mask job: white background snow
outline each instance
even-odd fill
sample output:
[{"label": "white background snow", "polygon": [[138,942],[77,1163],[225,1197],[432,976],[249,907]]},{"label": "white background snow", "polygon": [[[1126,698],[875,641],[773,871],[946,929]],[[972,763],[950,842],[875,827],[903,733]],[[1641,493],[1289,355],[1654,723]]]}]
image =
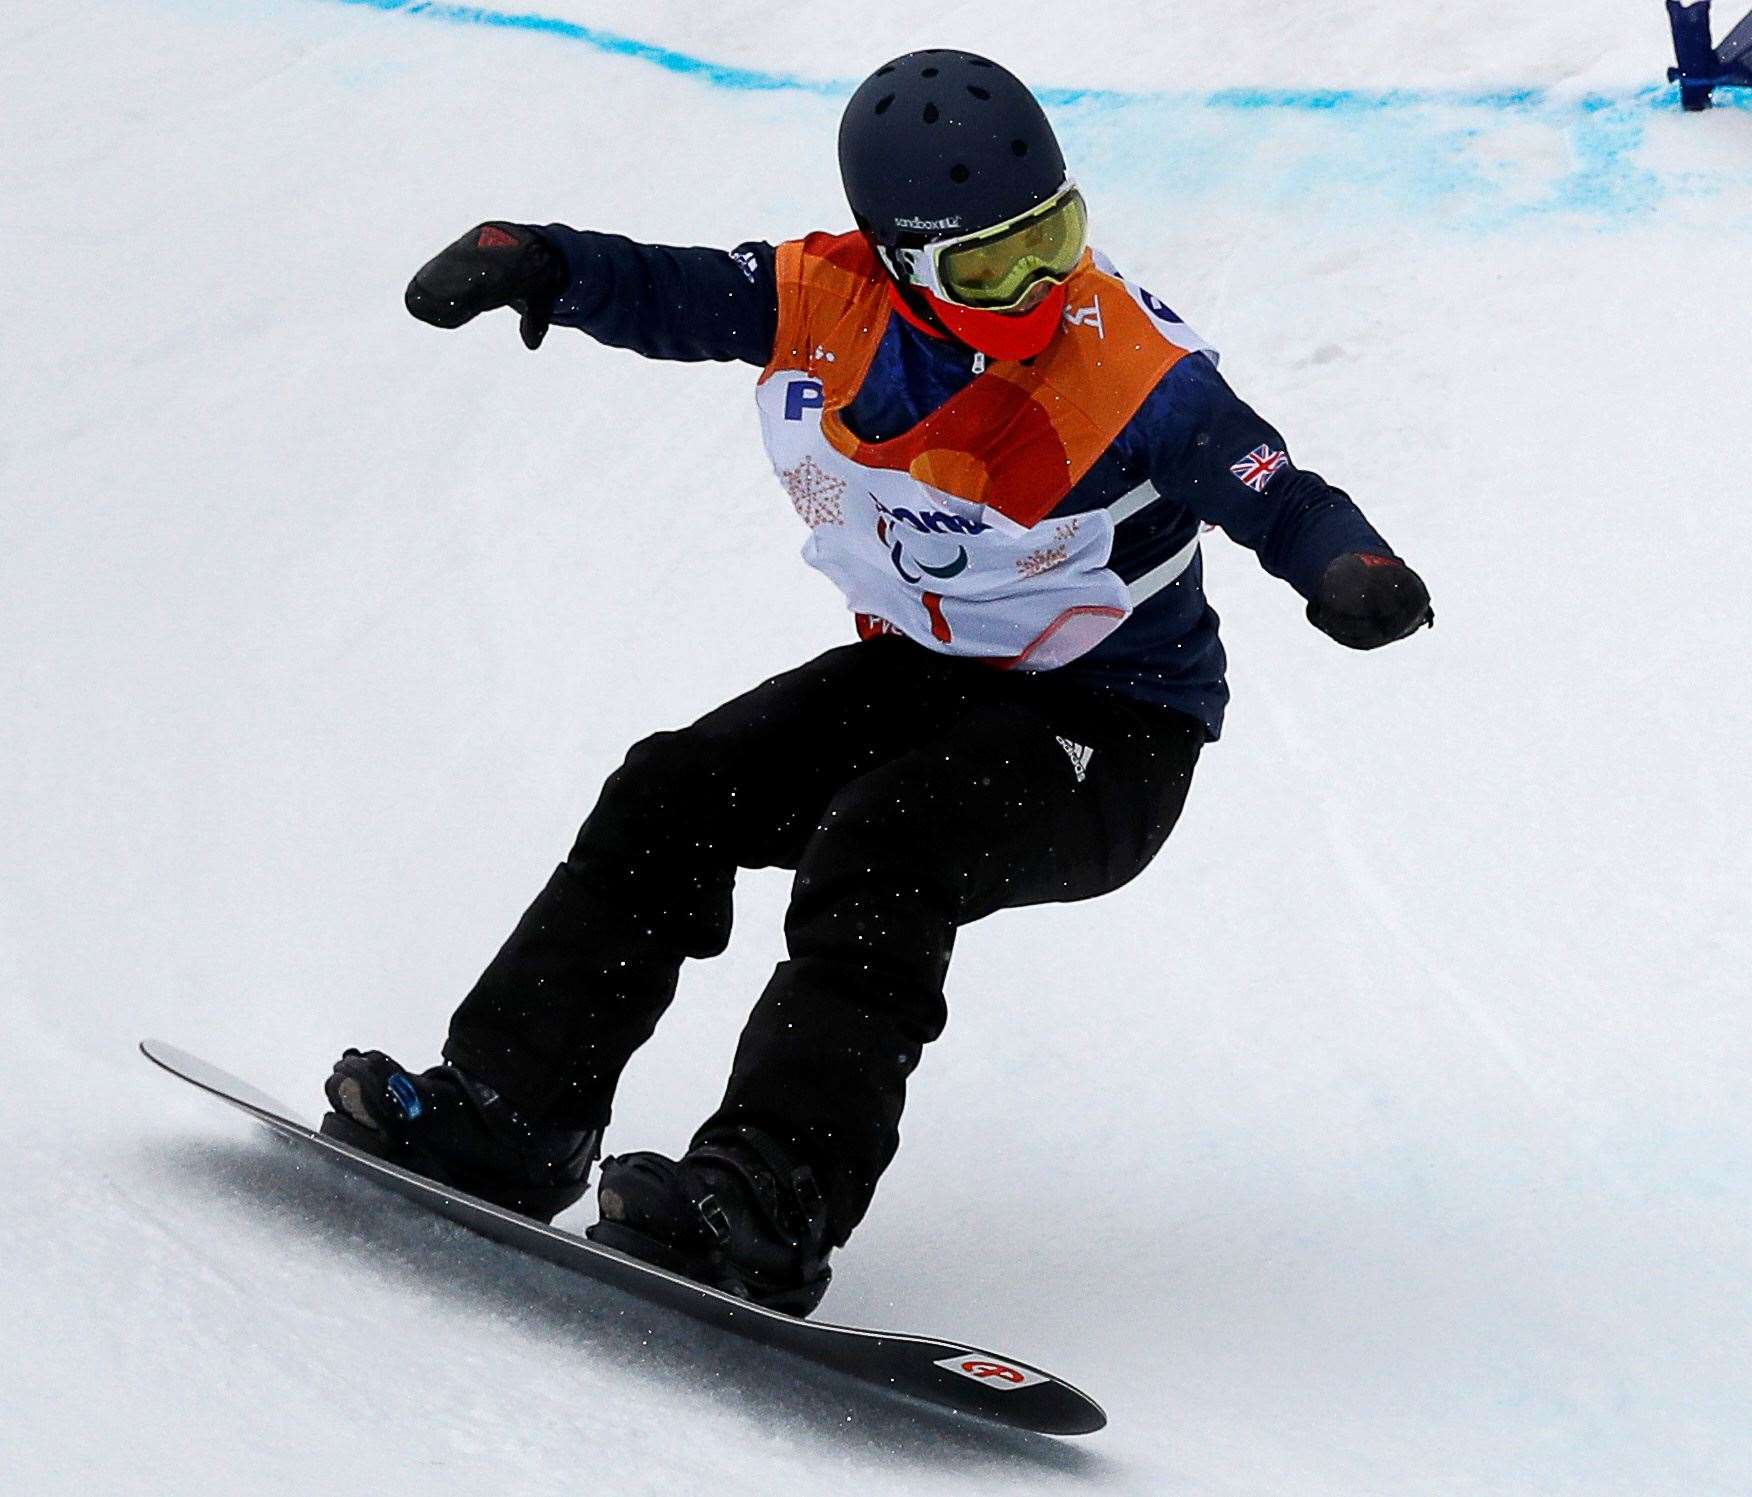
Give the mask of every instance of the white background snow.
[{"label": "white background snow", "polygon": [[[1116,91],[1059,113],[1104,248],[1223,348],[1230,380],[1287,432],[1298,459],[1346,486],[1433,587],[1440,628],[1386,652],[1351,655],[1307,627],[1297,599],[1219,537],[1206,556],[1233,663],[1234,708],[1169,848],[1144,879],[1103,903],[1003,915],[964,933],[951,981],[952,1025],[916,1079],[900,1158],[839,1268],[825,1317],[965,1337],[1041,1362],[1102,1399],[1112,1426],[1082,1443],[1017,1437],[896,1406],[515,1258],[299,1159],[132,1052],[144,1033],[185,1045],[316,1112],[328,1063],[349,1042],[429,1063],[448,1013],[559,856],[625,746],[847,636],[837,598],[795,558],[804,534],[763,464],[746,368],[649,364],[561,332],[532,357],[504,315],[443,335],[406,317],[400,289],[417,264],[480,218],[557,219],[671,241],[725,244],[840,225],[832,92],[728,88],[569,39],[311,0],[9,0],[0,22],[0,1484],[13,1493],[1052,1491],[1243,1494],[1742,1494],[1752,1489],[1752,1110],[1748,398],[1752,115],[1683,116],[1651,95],[1669,46],[1656,0],[1480,0],[1467,6],[898,0],[851,14],[789,1],[542,4],[545,12],[738,66],[831,83],[925,44],[988,50],[1041,86]],[[784,875],[746,876],[732,951],[688,973],[671,1019],[626,1077],[610,1147],[675,1147],[716,1098],[741,1019],[779,951]],[[1206,96],[1240,87],[1423,91],[1387,106],[1245,108]],[[1546,88],[1531,105],[1475,96]]]}]

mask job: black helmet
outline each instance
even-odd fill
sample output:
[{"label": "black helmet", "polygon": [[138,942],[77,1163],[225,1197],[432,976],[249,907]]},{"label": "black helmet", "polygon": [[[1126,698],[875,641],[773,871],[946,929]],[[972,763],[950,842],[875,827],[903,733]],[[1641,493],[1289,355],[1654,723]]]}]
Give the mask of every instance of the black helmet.
[{"label": "black helmet", "polygon": [[984,57],[954,50],[937,49],[906,54],[877,69],[854,93],[842,117],[838,145],[842,180],[856,223],[879,247],[918,246],[931,240],[995,225],[1049,199],[1067,179],[1064,158],[1040,103],[1017,77]]}]

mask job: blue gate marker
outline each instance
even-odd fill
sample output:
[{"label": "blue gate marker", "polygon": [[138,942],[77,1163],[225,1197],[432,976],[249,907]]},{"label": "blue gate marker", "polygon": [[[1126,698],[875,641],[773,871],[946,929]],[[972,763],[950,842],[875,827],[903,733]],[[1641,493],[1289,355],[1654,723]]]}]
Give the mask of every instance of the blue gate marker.
[{"label": "blue gate marker", "polygon": [[1710,107],[1715,88],[1752,88],[1752,11],[1730,31],[1719,48],[1711,45],[1711,0],[1666,0],[1678,66],[1668,70],[1668,80],[1680,83],[1682,104],[1685,111],[1700,111]]}]

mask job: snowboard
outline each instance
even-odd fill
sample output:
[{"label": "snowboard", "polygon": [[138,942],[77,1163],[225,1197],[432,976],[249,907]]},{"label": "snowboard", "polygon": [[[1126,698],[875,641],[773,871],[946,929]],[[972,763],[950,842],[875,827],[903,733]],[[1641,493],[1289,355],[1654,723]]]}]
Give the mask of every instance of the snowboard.
[{"label": "snowboard", "polygon": [[1051,1435],[1083,1435],[1104,1428],[1106,1415],[1092,1399],[1068,1383],[1030,1364],[961,1343],[798,1319],[660,1269],[571,1233],[422,1177],[321,1134],[283,1104],[236,1077],[180,1049],[148,1039],[139,1048],[156,1065],[253,1117],[285,1138],[475,1232],[706,1325],[849,1376],[874,1389],[913,1398],[998,1424]]}]

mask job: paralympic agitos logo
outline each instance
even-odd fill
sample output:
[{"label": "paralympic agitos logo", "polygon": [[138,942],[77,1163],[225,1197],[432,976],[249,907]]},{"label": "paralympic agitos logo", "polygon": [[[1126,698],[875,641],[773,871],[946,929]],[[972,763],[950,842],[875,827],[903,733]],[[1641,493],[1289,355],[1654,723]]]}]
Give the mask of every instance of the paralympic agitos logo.
[{"label": "paralympic agitos logo", "polygon": [[[876,524],[877,539],[889,550],[890,560],[899,576],[910,584],[918,584],[927,576],[939,580],[951,579],[965,571],[971,561],[965,545],[957,544],[955,557],[950,561],[928,562],[920,556],[908,556],[906,530],[928,535],[978,535],[993,528],[985,522],[942,511],[931,510],[920,513],[903,507],[889,508],[873,493],[869,493],[879,512]],[[908,570],[908,560],[919,569],[916,573]]]}]

